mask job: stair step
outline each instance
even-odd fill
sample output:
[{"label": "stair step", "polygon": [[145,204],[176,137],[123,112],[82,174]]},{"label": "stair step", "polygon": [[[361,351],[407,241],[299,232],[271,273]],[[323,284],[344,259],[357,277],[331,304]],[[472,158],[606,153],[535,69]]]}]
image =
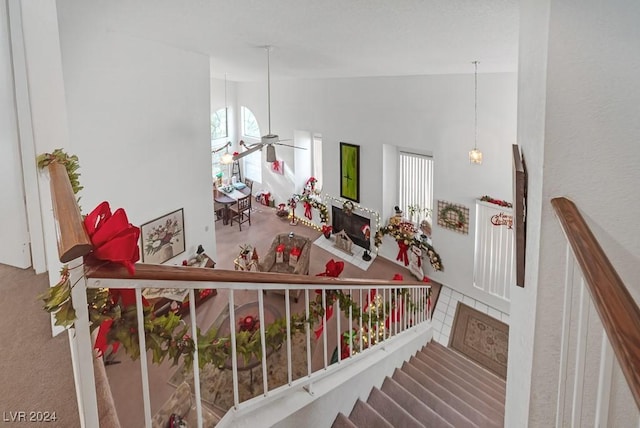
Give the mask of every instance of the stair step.
[{"label": "stair step", "polygon": [[497,391],[506,392],[506,381],[492,372],[486,369],[475,362],[467,358],[458,352],[450,348],[444,346],[434,341],[423,347],[423,351],[432,352],[437,352],[447,357],[451,361],[466,368],[469,371],[471,371],[484,381],[485,383],[496,387]]},{"label": "stair step", "polygon": [[[429,390],[458,411],[474,423],[480,427],[493,426],[502,426],[502,421],[499,422],[497,417],[493,419],[469,403],[457,394],[448,389],[449,385],[443,386],[425,374],[409,362],[404,362],[401,370],[423,388]],[[410,390],[415,396],[416,392]]]},{"label": "stair step", "polygon": [[424,425],[433,428],[472,427],[471,421],[469,421],[448,405],[440,400],[444,406],[440,406],[440,409],[445,411],[439,414],[408,391],[401,385],[390,377],[386,377],[381,388],[382,392],[386,393],[390,397]]},{"label": "stair step", "polygon": [[504,418],[504,408],[494,400],[488,398],[482,392],[472,390],[465,385],[462,385],[456,382],[455,379],[450,379],[442,374],[439,370],[426,364],[415,357],[411,357],[409,363],[413,365],[425,375],[431,379],[452,392],[480,411],[488,417],[492,419],[500,418]]},{"label": "stair step", "polygon": [[361,427],[390,428],[394,426],[384,419],[373,407],[359,399],[356,403],[350,415],[349,419],[357,426]]},{"label": "stair step", "polygon": [[480,380],[458,369],[452,369],[447,363],[446,359],[429,353],[418,352],[415,357],[417,360],[421,361],[433,369],[441,375],[458,384],[487,403],[487,404],[504,414],[504,397],[490,387],[485,387]]},{"label": "stair step", "polygon": [[412,428],[425,428],[425,426],[404,409],[390,397],[379,389],[377,388],[373,388],[367,400],[368,404],[377,410],[379,414],[395,427]]},{"label": "stair step", "polygon": [[464,378],[470,380],[485,389],[489,389],[495,392],[495,397],[499,397],[502,402],[506,392],[505,382],[486,369],[469,360],[464,357],[460,358],[460,354],[453,350],[440,346],[434,346],[428,345],[416,354],[416,357],[427,356],[439,361],[450,370],[460,374]]},{"label": "stair step", "polygon": [[332,425],[332,428],[358,428],[358,426],[353,423],[349,418],[342,413],[339,413],[334,422]]}]

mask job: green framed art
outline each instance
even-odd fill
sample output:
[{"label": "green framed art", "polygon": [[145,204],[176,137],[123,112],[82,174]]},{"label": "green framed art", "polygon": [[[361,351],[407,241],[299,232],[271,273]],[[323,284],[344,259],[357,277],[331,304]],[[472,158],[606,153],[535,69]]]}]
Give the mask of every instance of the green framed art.
[{"label": "green framed art", "polygon": [[359,173],[360,166],[359,161],[359,152],[360,146],[342,142],[340,144],[340,172],[341,176],[340,181],[340,197],[356,202],[359,202],[360,196]]}]

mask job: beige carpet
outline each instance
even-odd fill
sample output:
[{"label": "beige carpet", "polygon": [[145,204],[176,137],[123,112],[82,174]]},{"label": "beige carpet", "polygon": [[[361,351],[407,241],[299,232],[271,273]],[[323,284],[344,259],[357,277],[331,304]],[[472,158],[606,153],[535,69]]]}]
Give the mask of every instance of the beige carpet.
[{"label": "beige carpet", "polygon": [[504,379],[506,378],[507,368],[508,341],[509,329],[508,325],[490,316],[462,303],[458,302],[452,328],[452,333],[450,338],[449,347],[453,348]]},{"label": "beige carpet", "polygon": [[5,326],[0,332],[0,340],[2,352],[0,370],[0,409],[7,418],[11,418],[9,412],[26,412],[27,419],[30,412],[47,412],[51,415],[55,412],[56,421],[47,423],[2,422],[8,426],[43,426],[80,427],[73,377],[68,337],[66,333],[51,337],[50,316],[42,308],[42,302],[36,298],[49,287],[47,274],[35,275],[32,269],[20,269],[0,264],[0,301],[2,305],[0,320]]}]

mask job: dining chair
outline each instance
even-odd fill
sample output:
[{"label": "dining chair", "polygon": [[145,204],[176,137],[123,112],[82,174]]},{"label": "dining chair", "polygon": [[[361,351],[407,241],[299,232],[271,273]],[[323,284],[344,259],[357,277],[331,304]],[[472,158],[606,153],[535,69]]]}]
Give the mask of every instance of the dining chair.
[{"label": "dining chair", "polygon": [[245,185],[251,190],[252,193],[253,181],[253,180],[246,178],[244,180]]},{"label": "dining chair", "polygon": [[234,219],[238,222],[240,231],[242,230],[242,224],[248,221],[251,226],[251,193],[237,200],[237,203],[230,207],[231,226],[233,226]]}]

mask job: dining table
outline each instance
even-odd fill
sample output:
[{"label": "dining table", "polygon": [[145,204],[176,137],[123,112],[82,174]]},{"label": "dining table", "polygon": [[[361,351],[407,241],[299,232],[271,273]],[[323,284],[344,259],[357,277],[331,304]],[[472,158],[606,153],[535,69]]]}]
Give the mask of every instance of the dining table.
[{"label": "dining table", "polygon": [[229,224],[230,216],[230,207],[237,202],[238,199],[248,195],[251,193],[251,189],[246,186],[240,189],[230,185],[228,188],[214,186],[213,196],[214,198],[214,202],[224,205],[223,212],[223,224],[225,225]]}]

